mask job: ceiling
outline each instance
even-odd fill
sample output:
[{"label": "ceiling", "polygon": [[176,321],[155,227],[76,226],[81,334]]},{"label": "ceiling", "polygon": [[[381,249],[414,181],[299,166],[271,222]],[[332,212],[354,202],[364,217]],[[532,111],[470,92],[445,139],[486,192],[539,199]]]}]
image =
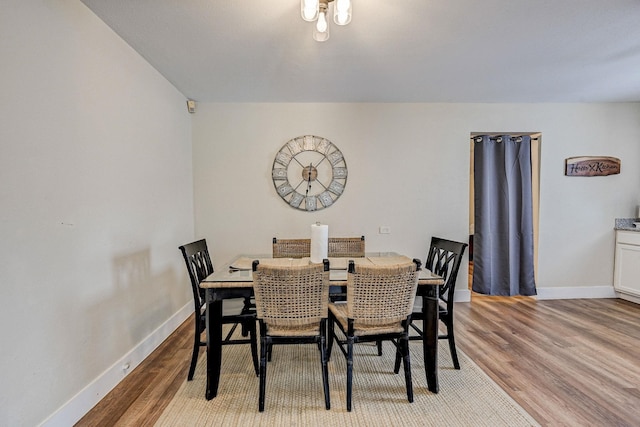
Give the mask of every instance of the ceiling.
[{"label": "ceiling", "polygon": [[330,22],[331,38],[322,44],[312,39],[312,24],[301,20],[299,0],[81,0],[85,4],[187,97],[203,102],[456,102],[526,103],[531,102],[617,102],[640,101],[640,0],[353,0],[353,20],[348,26],[339,27]]}]

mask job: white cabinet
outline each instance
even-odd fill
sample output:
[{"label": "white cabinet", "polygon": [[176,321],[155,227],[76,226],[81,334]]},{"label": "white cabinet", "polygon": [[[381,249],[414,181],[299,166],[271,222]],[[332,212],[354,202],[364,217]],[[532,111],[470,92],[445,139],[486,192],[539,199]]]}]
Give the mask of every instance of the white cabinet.
[{"label": "white cabinet", "polygon": [[616,235],[615,260],[614,269],[614,289],[621,298],[630,300],[636,302],[640,302],[640,232],[631,231],[617,230]]}]

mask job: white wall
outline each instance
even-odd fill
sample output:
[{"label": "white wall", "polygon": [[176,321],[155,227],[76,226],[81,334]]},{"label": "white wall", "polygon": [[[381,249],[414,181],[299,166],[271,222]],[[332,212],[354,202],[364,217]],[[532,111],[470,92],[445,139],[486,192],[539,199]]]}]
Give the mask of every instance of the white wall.
[{"label": "white wall", "polygon": [[[0,229],[0,368],[0,426],[34,426],[44,421],[80,392],[89,408],[103,390],[85,390],[108,371],[120,372],[121,359],[159,329],[192,299],[177,246],[193,238],[193,215],[191,117],[186,110],[184,97],[80,2],[57,0],[4,0],[0,17]],[[77,414],[70,410],[50,422],[59,425],[72,425]]]},{"label": "white wall", "polygon": [[[319,221],[329,224],[330,236],[366,235],[368,250],[392,250],[423,259],[431,236],[436,235],[463,240],[468,237],[469,137],[471,132],[542,132],[539,270],[538,283],[540,298],[613,295],[614,218],[631,216],[638,201],[638,184],[640,180],[640,104],[212,104],[200,104],[193,123],[196,235],[210,239],[216,264],[220,266],[239,252],[270,253],[271,237],[309,237],[309,224]],[[345,192],[332,207],[313,213],[296,211],[284,203],[275,192],[270,175],[274,155],[287,140],[306,133],[326,137],[338,146],[346,158],[349,174]],[[604,155],[620,157],[623,171],[619,175],[587,178],[564,177],[564,158],[579,155]],[[391,235],[377,234],[380,225],[391,226]]]}]

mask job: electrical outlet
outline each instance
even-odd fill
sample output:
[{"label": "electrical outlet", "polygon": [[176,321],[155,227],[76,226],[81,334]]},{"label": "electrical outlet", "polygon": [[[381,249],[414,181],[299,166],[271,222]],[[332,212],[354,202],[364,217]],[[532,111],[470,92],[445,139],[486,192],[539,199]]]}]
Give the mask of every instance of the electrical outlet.
[{"label": "electrical outlet", "polygon": [[389,226],[380,226],[379,229],[379,234],[391,234],[391,227]]}]

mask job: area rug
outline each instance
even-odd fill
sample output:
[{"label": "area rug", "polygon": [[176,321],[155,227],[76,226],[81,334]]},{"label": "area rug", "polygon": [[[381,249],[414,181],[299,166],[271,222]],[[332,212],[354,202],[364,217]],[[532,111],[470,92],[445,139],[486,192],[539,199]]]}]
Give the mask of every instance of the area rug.
[{"label": "area rug", "polygon": [[268,364],[265,412],[258,412],[258,394],[259,380],[255,375],[248,346],[223,346],[223,360],[218,396],[208,402],[205,398],[205,373],[206,361],[202,353],[192,382],[185,382],[157,421],[156,426],[427,426],[488,426],[492,427],[539,426],[537,422],[514,401],[474,363],[459,351],[460,370],[453,369],[446,343],[441,343],[439,350],[439,377],[440,393],[434,394],[427,390],[422,349],[418,343],[411,344],[411,356],[414,392],[414,403],[407,402],[403,373],[393,374],[395,348],[389,343],[384,343],[383,356],[379,358],[375,345],[358,344],[354,355],[353,412],[346,412],[346,362],[341,352],[336,347],[329,363],[331,410],[325,410],[318,350],[314,345],[287,345],[274,347],[272,359]]}]

